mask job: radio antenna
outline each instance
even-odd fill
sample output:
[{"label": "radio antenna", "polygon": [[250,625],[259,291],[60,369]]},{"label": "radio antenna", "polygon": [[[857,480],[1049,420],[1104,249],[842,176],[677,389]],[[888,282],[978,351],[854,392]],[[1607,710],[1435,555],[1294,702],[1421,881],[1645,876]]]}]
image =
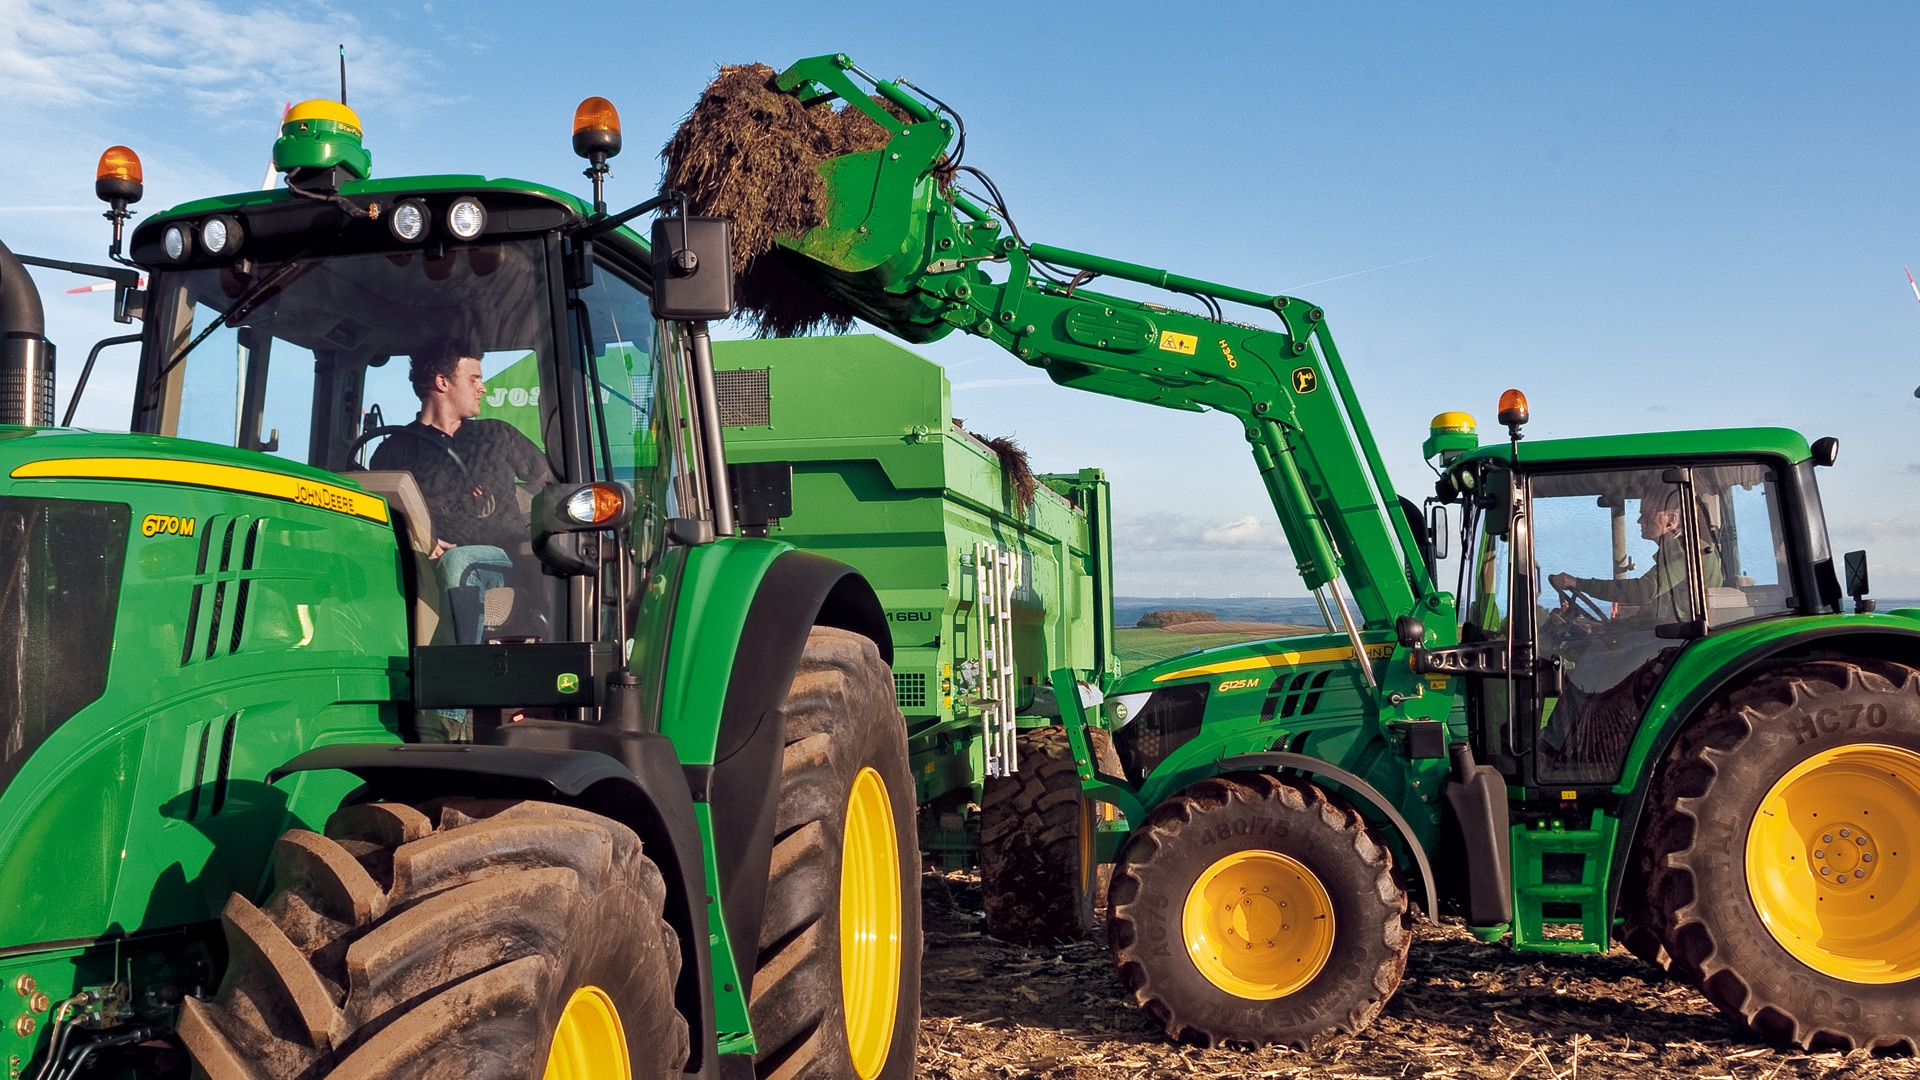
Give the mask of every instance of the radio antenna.
[{"label": "radio antenna", "polygon": [[340,93],[340,103],[345,106],[347,102],[346,89],[346,67],[343,42],[339,47]]}]

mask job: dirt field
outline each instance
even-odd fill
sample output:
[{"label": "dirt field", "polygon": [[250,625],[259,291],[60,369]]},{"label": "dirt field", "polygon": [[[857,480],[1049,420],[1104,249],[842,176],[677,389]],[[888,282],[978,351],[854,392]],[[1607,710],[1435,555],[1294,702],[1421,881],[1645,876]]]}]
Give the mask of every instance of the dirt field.
[{"label": "dirt field", "polygon": [[1909,1058],[1781,1051],[1757,1042],[1686,986],[1665,981],[1651,968],[1619,949],[1600,957],[1526,957],[1473,941],[1458,925],[1420,926],[1401,988],[1380,1018],[1358,1036],[1321,1052],[1208,1050],[1175,1044],[1124,998],[1102,937],[1051,950],[1029,950],[985,937],[977,881],[957,874],[925,878],[925,955],[920,1075],[931,1080],[1206,1077],[1313,1078],[1472,1078],[1566,1080],[1615,1077],[1744,1080],[1920,1078],[1920,1062]]}]

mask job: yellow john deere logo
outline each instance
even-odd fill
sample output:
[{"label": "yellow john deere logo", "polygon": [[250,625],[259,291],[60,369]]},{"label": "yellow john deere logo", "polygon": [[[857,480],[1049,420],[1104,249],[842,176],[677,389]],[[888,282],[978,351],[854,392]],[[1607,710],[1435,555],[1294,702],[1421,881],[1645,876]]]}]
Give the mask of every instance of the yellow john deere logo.
[{"label": "yellow john deere logo", "polygon": [[1306,394],[1314,392],[1317,386],[1317,374],[1311,367],[1302,367],[1294,370],[1291,377],[1293,387],[1295,394]]},{"label": "yellow john deere logo", "polygon": [[580,685],[579,677],[572,673],[562,673],[557,676],[556,685],[558,692],[565,694],[572,694],[578,692]]}]

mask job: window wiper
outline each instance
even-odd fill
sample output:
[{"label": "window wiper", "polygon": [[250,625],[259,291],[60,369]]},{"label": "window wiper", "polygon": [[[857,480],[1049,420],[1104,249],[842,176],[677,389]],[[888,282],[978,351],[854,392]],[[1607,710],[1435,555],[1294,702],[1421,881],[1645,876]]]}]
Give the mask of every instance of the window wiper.
[{"label": "window wiper", "polygon": [[256,307],[269,289],[281,283],[315,248],[311,246],[295,255],[258,280],[225,311],[207,325],[203,331],[171,357],[156,374],[143,396],[151,401],[164,381],[186,358],[193,350],[214,332],[222,327],[234,327]]}]

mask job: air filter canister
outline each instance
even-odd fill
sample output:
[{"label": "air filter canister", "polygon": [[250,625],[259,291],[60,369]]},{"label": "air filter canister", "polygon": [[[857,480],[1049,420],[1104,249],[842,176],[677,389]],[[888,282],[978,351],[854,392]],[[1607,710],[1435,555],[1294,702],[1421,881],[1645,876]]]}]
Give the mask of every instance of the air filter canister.
[{"label": "air filter canister", "polygon": [[0,425],[51,427],[54,421],[55,370],[55,346],[41,337],[10,335],[0,339]]}]

